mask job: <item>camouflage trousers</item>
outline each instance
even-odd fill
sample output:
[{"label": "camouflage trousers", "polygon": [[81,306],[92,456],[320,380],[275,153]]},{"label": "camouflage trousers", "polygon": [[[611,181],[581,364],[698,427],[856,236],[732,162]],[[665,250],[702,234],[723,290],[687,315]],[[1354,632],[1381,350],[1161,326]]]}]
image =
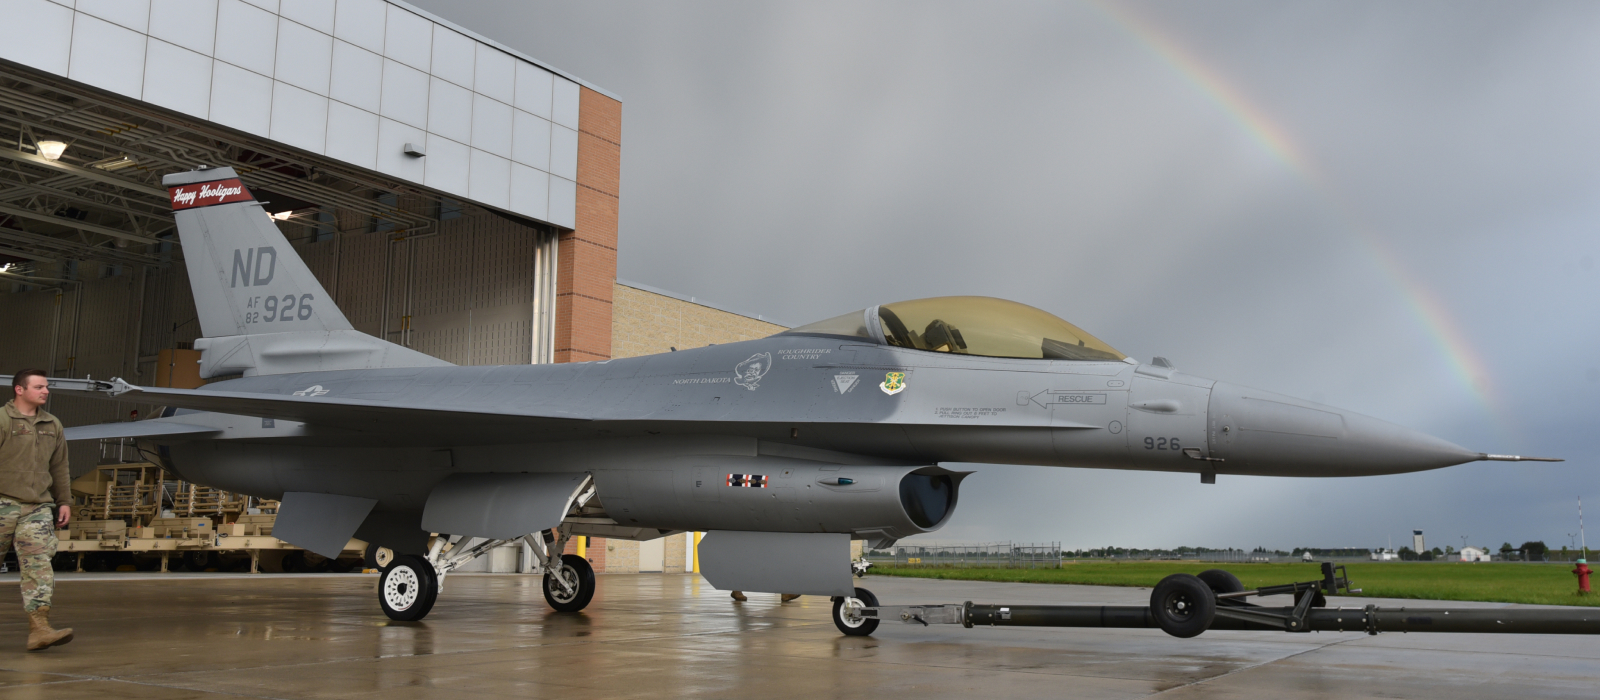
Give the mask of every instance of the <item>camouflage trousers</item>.
[{"label": "camouflage trousers", "polygon": [[20,566],[21,593],[26,611],[31,612],[51,604],[54,586],[54,579],[51,561],[57,550],[57,541],[54,523],[54,508],[52,503],[35,504],[18,502],[0,497],[0,555],[14,547]]}]

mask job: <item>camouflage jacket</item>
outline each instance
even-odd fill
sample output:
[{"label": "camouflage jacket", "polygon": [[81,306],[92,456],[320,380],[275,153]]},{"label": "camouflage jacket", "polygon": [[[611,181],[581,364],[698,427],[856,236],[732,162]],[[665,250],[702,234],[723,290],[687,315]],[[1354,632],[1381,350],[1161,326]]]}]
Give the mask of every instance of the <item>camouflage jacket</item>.
[{"label": "camouflage jacket", "polygon": [[41,408],[34,416],[26,416],[16,409],[13,401],[4,405],[4,430],[0,432],[0,495],[25,503],[45,503],[70,504],[70,480],[68,464],[68,450],[61,421]]}]

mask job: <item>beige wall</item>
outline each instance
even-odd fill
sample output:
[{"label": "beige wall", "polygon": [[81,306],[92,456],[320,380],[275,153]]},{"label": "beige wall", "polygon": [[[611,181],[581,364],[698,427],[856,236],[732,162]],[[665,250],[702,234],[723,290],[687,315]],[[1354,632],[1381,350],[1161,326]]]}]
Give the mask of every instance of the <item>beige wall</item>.
[{"label": "beige wall", "polygon": [[788,329],[780,325],[658,294],[618,283],[614,286],[612,321],[612,357],[619,358],[669,352],[671,348],[684,349],[762,338]]}]

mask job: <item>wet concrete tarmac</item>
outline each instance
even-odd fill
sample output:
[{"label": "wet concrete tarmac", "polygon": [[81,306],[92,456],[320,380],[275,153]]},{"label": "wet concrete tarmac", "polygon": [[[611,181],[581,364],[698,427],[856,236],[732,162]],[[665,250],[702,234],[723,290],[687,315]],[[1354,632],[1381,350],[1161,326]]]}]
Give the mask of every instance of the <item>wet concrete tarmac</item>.
[{"label": "wet concrete tarmac", "polygon": [[[602,575],[594,602],[582,615],[549,612],[532,575],[453,575],[432,614],[422,623],[391,623],[378,611],[373,575],[65,575],[58,587],[55,620],[78,630],[73,644],[35,654],[22,651],[26,630],[13,574],[0,580],[0,698],[385,698],[885,698],[1063,697],[1080,698],[1591,698],[1600,697],[1600,638],[1548,636],[1209,632],[1195,639],[1174,639],[1157,630],[927,627],[885,623],[873,637],[843,637],[831,623],[828,599],[809,597],[783,605],[775,595],[751,594],[749,603],[735,603],[695,575]],[[995,603],[1136,604],[1149,600],[1144,589],[934,581],[870,577],[861,581],[886,603],[989,602]]]}]

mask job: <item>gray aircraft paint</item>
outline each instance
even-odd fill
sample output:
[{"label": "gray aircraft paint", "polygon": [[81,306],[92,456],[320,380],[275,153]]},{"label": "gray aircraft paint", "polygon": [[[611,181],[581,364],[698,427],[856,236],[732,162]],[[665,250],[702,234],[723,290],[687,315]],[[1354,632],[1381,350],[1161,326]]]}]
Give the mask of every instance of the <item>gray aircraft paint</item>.
[{"label": "gray aircraft paint", "polygon": [[[887,346],[866,339],[789,333],[743,342],[605,362],[459,368],[353,331],[329,303],[266,334],[239,313],[243,274],[279,296],[326,296],[253,200],[179,211],[179,228],[188,257],[197,300],[212,294],[234,306],[206,305],[206,329],[239,334],[202,341],[203,367],[237,369],[247,376],[190,390],[117,386],[76,393],[143,401],[195,411],[151,421],[147,440],[165,449],[172,469],[197,482],[268,498],[294,493],[333,494],[376,502],[361,529],[382,544],[415,552],[425,508],[439,483],[463,473],[593,474],[609,524],[578,523],[573,532],[649,538],[678,529],[846,534],[885,541],[936,530],[954,510],[963,474],[935,466],[946,461],[1307,477],[1399,473],[1473,461],[1486,456],[1368,417],[1128,361],[1032,360],[945,354]],[[949,507],[937,522],[913,523],[899,489],[918,473],[949,478]],[[450,522],[474,536],[539,515]],[[219,169],[168,177],[168,185],[233,176]],[[440,492],[458,513],[475,495],[465,486]],[[120,428],[76,429],[73,440],[128,432]],[[271,275],[256,270],[266,247],[276,249]],[[760,475],[761,488],[735,485],[732,475]],[[233,250],[258,250],[234,269]],[[485,486],[477,501],[492,503],[496,486]],[[882,338],[869,311],[868,330]]]}]

